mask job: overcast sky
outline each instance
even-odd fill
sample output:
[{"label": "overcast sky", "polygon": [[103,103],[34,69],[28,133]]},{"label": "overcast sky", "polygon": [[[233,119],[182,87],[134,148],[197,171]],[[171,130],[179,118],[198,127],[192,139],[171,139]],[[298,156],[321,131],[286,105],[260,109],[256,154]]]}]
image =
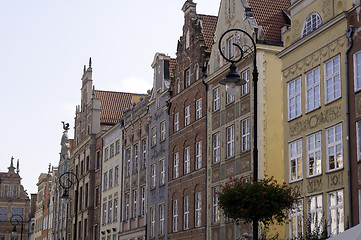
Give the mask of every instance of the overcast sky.
[{"label": "overcast sky", "polygon": [[[152,88],[153,74],[151,63],[156,52],[163,52],[175,58],[177,42],[181,35],[184,18],[181,9],[186,0],[140,0],[136,1],[114,0],[79,0],[75,1],[23,0],[10,1],[0,0],[0,72],[1,86],[0,101],[2,108],[0,119],[1,129],[0,156],[0,172],[8,172],[11,156],[20,160],[20,173],[23,185],[28,193],[36,193],[38,177],[43,172],[47,172],[49,163],[56,167],[59,161],[60,143],[63,130],[61,120],[71,124],[70,138],[73,134],[75,108],[80,102],[80,90],[83,65],[88,65],[89,57],[92,57],[93,77],[95,88],[101,90],[143,93]],[[220,0],[194,0],[197,4],[197,13],[212,15],[218,15]]]}]

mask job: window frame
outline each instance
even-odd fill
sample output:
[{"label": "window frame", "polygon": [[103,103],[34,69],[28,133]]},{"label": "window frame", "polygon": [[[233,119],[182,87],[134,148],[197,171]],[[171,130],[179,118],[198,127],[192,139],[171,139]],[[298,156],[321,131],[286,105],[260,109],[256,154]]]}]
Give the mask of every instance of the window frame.
[{"label": "window frame", "polygon": [[176,200],[173,200],[172,205],[173,206],[172,211],[172,232],[178,232],[178,199],[174,199]]},{"label": "window frame", "polygon": [[246,118],[242,120],[241,121],[241,148],[242,152],[245,152],[250,150],[250,118]]},{"label": "window frame", "polygon": [[[340,190],[338,190],[332,191],[327,194],[327,198],[328,224],[328,235],[330,236],[334,236],[336,234],[343,232],[345,229],[345,225],[342,226],[338,221],[338,217],[337,217],[336,218],[336,233],[334,234],[332,231],[332,216],[331,218],[332,213],[331,213],[333,209],[337,210],[335,212],[337,216],[338,216],[338,212],[341,208],[343,212],[343,217],[345,217],[344,214],[345,207],[344,204],[344,193],[342,189]],[[331,198],[331,194],[335,194],[334,193],[336,194],[336,205],[331,205],[332,203]],[[338,202],[339,197],[338,194],[341,193],[342,193],[342,202],[340,205]],[[345,219],[343,219],[343,224],[345,223]],[[340,227],[341,226],[344,228],[339,229]]]},{"label": "window frame", "polygon": [[[306,144],[307,150],[306,148],[307,153],[306,158],[307,156],[307,176],[309,177],[313,177],[318,176],[322,174],[322,139],[321,131],[312,134],[308,136],[307,135]],[[313,161],[313,174],[311,174],[311,166],[310,155],[313,155],[314,160]],[[318,144],[317,136],[319,136],[319,142]],[[317,159],[317,155],[319,152],[319,159]],[[310,149],[311,143],[312,145],[312,149]],[[318,165],[319,167],[319,172],[318,169]]]},{"label": "window frame", "polygon": [[157,143],[157,130],[156,126],[153,126],[151,132],[152,133],[151,138],[151,146],[154,147]]},{"label": "window frame", "polygon": [[175,179],[179,177],[179,153],[177,152],[173,154],[173,179]]},{"label": "window frame", "polygon": [[[301,77],[298,77],[294,79],[287,83],[287,92],[288,96],[287,100],[288,104],[288,121],[295,119],[301,116],[302,114],[302,84]],[[291,90],[292,85],[290,84],[294,84],[294,92],[295,93],[291,94],[292,88]],[[299,89],[297,92],[297,83],[299,83]],[[292,100],[294,100],[294,104],[291,103]],[[299,103],[299,106],[296,104]]]},{"label": "window frame", "polygon": [[246,82],[246,84],[243,84],[241,87],[241,96],[243,96],[247,94],[249,94],[250,90],[249,83],[249,69],[246,70],[241,73],[242,80],[243,78]]},{"label": "window frame", "polygon": [[160,124],[160,132],[161,130],[160,137],[160,142],[162,142],[166,140],[166,122],[164,121],[163,120]]},{"label": "window frame", "polygon": [[[327,168],[327,172],[331,172],[340,170],[344,168],[344,164],[343,147],[343,126],[342,122],[332,126],[326,129],[326,158],[327,156],[326,162]],[[334,157],[334,161],[335,167],[331,169],[330,166],[330,151],[329,153],[330,148],[334,148],[334,152],[335,156]],[[341,156],[341,166],[337,168],[337,146],[339,146],[340,144]],[[334,138],[332,143],[329,142],[330,138],[329,134],[331,129],[334,129],[333,133]],[[339,141],[334,139],[338,136],[336,136],[336,128],[337,128],[340,127],[340,132],[339,130],[340,137]]]},{"label": "window frame", "polygon": [[221,155],[220,150],[221,152],[220,143],[220,132],[216,132],[218,133],[213,134],[212,139],[212,145],[213,149],[212,154],[212,160],[213,164],[221,162],[220,161],[220,157]]},{"label": "window frame", "polygon": [[[305,101],[306,113],[312,112],[313,111],[321,106],[321,95],[320,77],[321,75],[320,71],[320,67],[316,67],[316,68],[311,70],[305,74]],[[316,75],[318,72],[318,76]],[[311,92],[312,94],[308,93]]]},{"label": "window frame", "polygon": [[165,180],[166,174],[165,159],[161,159],[159,162],[160,169],[159,172],[160,170],[159,184],[160,186],[165,185],[166,179]]},{"label": "window frame", "polygon": [[191,84],[190,76],[191,78],[190,68],[184,71],[186,72],[184,72],[185,86],[184,84],[185,88],[188,88]]},{"label": "window frame", "polygon": [[361,120],[356,122],[356,143],[357,151],[356,149],[357,155],[357,161],[360,162],[361,160]]},{"label": "window frame", "polygon": [[174,114],[174,132],[178,132],[179,130],[179,112],[178,112]]},{"label": "window frame", "polygon": [[202,98],[198,98],[200,99],[196,100],[196,120],[200,119],[202,116]]},{"label": "window frame", "polygon": [[213,92],[213,111],[216,111],[220,109],[220,88],[218,87],[214,89]]},{"label": "window frame", "polygon": [[[303,214],[303,199],[298,199],[298,200],[289,211],[289,217],[290,221],[289,228],[289,238],[292,239],[294,238],[292,237],[298,238],[303,236]],[[292,219],[295,218],[296,220],[296,232],[294,235],[293,230],[293,223]],[[297,229],[299,228],[299,225],[301,226],[301,230]],[[299,233],[301,233],[301,236],[299,236]],[[300,225],[299,222],[300,220],[301,224]]]},{"label": "window frame", "polygon": [[[293,182],[299,181],[303,179],[303,168],[302,149],[302,138],[301,138],[293,141],[288,144],[289,146],[289,150],[288,154],[289,158],[289,179],[290,183]],[[292,162],[295,161],[295,171],[293,174],[292,166],[293,168]],[[294,150],[296,151],[294,155],[292,149],[295,144],[295,148]],[[295,178],[293,180],[293,176],[294,174]],[[300,146],[297,145],[300,143]]]},{"label": "window frame", "polygon": [[[311,230],[311,232],[322,232],[323,228],[323,204],[322,193],[320,194],[311,196],[307,198],[307,218],[309,222]],[[317,223],[321,225],[316,226]],[[314,201],[314,204],[312,204],[312,201]]]},{"label": "window frame", "polygon": [[190,173],[190,148],[189,146],[185,148],[184,149],[184,167],[183,171],[184,169],[183,174],[185,175]]},{"label": "window frame", "polygon": [[235,138],[234,125],[232,125],[226,128],[226,159],[234,157],[235,153],[235,151],[234,147],[235,143],[234,144]]},{"label": "window frame", "polygon": [[[361,51],[357,52],[358,53],[353,54],[354,72],[354,92],[357,92],[361,90]],[[358,64],[357,57],[360,56],[360,61]],[[358,68],[360,68],[359,70],[358,72]]]},{"label": "window frame", "polygon": [[[338,55],[330,59],[324,63],[324,78],[325,104],[328,104],[337,100],[341,98],[342,96],[342,85],[341,81],[340,64],[340,55]],[[332,99],[328,99],[329,94],[328,93],[328,83],[327,85],[328,80],[331,80],[332,78],[332,83],[333,89],[332,93],[333,93]],[[332,72],[333,73],[328,76],[327,75],[327,64],[332,62],[332,68],[331,66]],[[334,72],[334,62],[337,58],[338,60],[338,67],[337,72]],[[339,91],[338,89],[335,89],[338,83],[339,87]],[[337,93],[335,92],[339,92],[339,96],[335,94]],[[338,75],[338,77],[335,81],[335,79]]]},{"label": "window frame", "polygon": [[[322,26],[322,20],[320,16],[317,12],[313,12],[307,17],[303,25],[301,36],[301,38],[302,38],[313,32],[315,30],[321,26]],[[308,28],[308,25],[310,25],[310,28]],[[315,17],[316,19],[312,18]]]},{"label": "window frame", "polygon": [[184,200],[183,211],[184,212],[183,219],[183,230],[188,230],[190,228],[189,219],[190,210],[189,207],[189,196],[184,196]]},{"label": "window frame", "polygon": [[150,189],[155,189],[156,187],[156,165],[154,162],[152,165],[151,163],[150,170],[151,173],[150,178]]},{"label": "window frame", "polygon": [[189,105],[185,107],[184,110],[184,126],[186,126],[190,125],[190,105]]},{"label": "window frame", "polygon": [[160,203],[162,204],[159,204],[159,235],[161,236],[165,235],[164,226],[165,228],[165,207],[164,203]]},{"label": "window frame", "polygon": [[201,227],[201,221],[202,215],[201,217],[202,203],[202,197],[201,192],[197,192],[196,194],[195,192],[195,219],[194,217],[195,221],[195,227]]},{"label": "window frame", "polygon": [[195,170],[198,170],[202,168],[202,141],[198,141],[197,143],[196,141],[195,152]]}]

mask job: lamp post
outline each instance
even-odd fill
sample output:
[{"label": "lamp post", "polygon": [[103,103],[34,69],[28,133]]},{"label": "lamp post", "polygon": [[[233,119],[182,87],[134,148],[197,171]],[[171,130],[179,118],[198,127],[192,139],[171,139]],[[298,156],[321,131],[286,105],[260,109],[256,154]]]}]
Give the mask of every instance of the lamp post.
[{"label": "lamp post", "polygon": [[15,227],[13,228],[12,232],[15,233],[17,232],[16,226],[20,224],[21,222],[21,229],[20,236],[20,240],[22,240],[23,228],[23,217],[21,215],[17,214],[13,214],[11,218],[10,219],[11,224]]},{"label": "lamp post", "polygon": [[[76,182],[75,195],[75,207],[74,205],[75,219],[73,235],[73,239],[76,240],[77,228],[77,218],[78,198],[78,191],[79,181],[77,175],[72,172],[66,171],[68,172],[64,172],[59,178],[59,182],[60,186],[64,189],[63,195],[59,198],[61,198],[66,200],[70,198],[69,194],[69,190]],[[66,227],[67,229],[67,224]]]},{"label": "lamp post", "polygon": [[[226,86],[226,90],[228,94],[235,95],[238,90],[240,85],[246,84],[246,80],[240,78],[240,76],[237,72],[235,63],[239,62],[243,58],[245,53],[244,48],[236,43],[233,43],[234,46],[239,49],[240,55],[238,58],[232,59],[227,58],[222,51],[221,46],[222,40],[224,36],[228,33],[233,32],[239,32],[243,33],[246,37],[250,39],[253,46],[253,70],[252,74],[253,78],[253,92],[254,110],[254,114],[253,121],[254,119],[253,130],[253,181],[258,181],[258,156],[257,133],[257,91],[258,73],[256,55],[256,43],[252,36],[247,32],[241,29],[230,29],[223,33],[219,41],[218,48],[221,55],[225,60],[231,63],[229,72],[226,76],[226,78],[221,80],[219,83]],[[254,218],[253,221],[253,238],[258,239],[258,219]]]}]

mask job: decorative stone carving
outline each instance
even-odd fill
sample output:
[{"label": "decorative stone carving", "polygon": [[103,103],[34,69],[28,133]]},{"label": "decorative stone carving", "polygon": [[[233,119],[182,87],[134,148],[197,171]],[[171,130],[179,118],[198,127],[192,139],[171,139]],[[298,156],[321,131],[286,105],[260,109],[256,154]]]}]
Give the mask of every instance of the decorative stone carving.
[{"label": "decorative stone carving", "polygon": [[218,111],[217,113],[213,114],[212,117],[212,130],[213,130],[220,127],[220,115]]},{"label": "decorative stone carving", "polygon": [[335,187],[343,185],[343,177],[342,172],[336,172],[338,173],[334,173],[330,175],[328,175],[328,186],[331,187]]},{"label": "decorative stone carving", "polygon": [[314,178],[309,180],[308,182],[308,186],[307,187],[308,193],[312,193],[321,191],[322,189],[322,178],[320,177],[316,178]]},{"label": "decorative stone carving", "polygon": [[212,173],[212,182],[218,182],[220,179],[220,171],[219,166],[215,167],[214,166]]},{"label": "decorative stone carving", "polygon": [[242,98],[241,103],[241,115],[243,115],[250,112],[250,97],[248,96],[249,97]]},{"label": "decorative stone carving", "polygon": [[234,109],[234,104],[233,104],[227,108],[226,111],[226,123],[227,123],[234,120],[235,115],[234,112],[235,112]]},{"label": "decorative stone carving", "polygon": [[232,160],[228,160],[226,161],[230,161],[226,163],[226,174],[227,178],[231,176],[234,176],[234,159]]}]

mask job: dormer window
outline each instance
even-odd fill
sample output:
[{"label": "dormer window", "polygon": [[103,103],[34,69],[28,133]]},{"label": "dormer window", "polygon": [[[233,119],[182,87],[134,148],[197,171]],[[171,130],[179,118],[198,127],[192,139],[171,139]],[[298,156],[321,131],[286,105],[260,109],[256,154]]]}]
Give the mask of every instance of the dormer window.
[{"label": "dormer window", "polygon": [[318,13],[312,13],[306,20],[304,24],[304,26],[302,32],[302,37],[306,36],[307,35],[322,25],[321,17],[320,17]]}]

